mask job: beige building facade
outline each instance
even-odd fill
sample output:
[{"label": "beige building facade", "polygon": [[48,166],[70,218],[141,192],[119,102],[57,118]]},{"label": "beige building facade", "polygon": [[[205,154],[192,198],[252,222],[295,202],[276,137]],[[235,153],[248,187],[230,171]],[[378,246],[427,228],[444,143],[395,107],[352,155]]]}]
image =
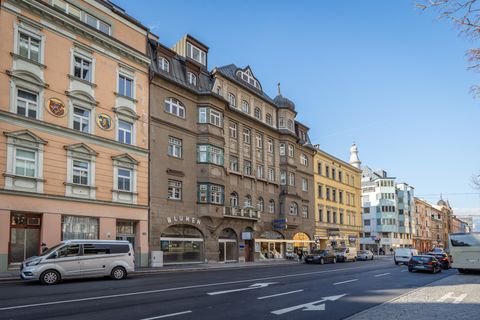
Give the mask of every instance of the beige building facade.
[{"label": "beige building facade", "polygon": [[0,2],[0,31],[2,38],[0,47],[0,172],[0,271],[16,265],[28,256],[40,254],[42,242],[48,247],[60,241],[74,238],[95,239],[125,239],[133,242],[137,255],[137,265],[148,264],[148,101],[149,97],[148,74],[149,59],[146,53],[148,29],[109,2],[89,0],[72,2],[60,0],[38,1],[9,0]]},{"label": "beige building facade", "polygon": [[[414,204],[415,212],[414,210],[413,229],[413,247],[422,252],[427,252],[433,247],[432,242],[433,236],[432,231],[433,227],[432,216],[432,205],[427,202],[423,200],[418,198],[414,198]],[[437,223],[435,221],[435,227],[437,227]]]},{"label": "beige building facade", "polygon": [[208,47],[188,34],[171,49],[151,41],[152,68],[155,74],[151,88],[151,239],[150,246],[154,252],[161,252],[164,264],[251,261],[267,259],[282,259],[293,254],[296,249],[308,250],[313,242],[314,225],[313,208],[313,148],[308,139],[308,128],[295,120],[296,112],[294,103],[278,94],[274,100],[264,93],[260,83],[249,67],[241,68],[231,65],[207,70]]},{"label": "beige building facade", "polygon": [[315,180],[315,233],[314,237],[318,246],[321,248],[350,246],[360,248],[360,239],[362,230],[361,197],[361,177],[362,171],[358,168],[351,164],[341,160],[317,148],[315,152],[314,160]]}]

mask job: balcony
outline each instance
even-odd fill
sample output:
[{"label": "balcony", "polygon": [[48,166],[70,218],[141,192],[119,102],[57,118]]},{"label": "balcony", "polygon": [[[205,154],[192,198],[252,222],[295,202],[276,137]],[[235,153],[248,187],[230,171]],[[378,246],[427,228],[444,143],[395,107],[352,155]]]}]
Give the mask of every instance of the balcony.
[{"label": "balcony", "polygon": [[225,217],[242,219],[253,220],[257,221],[260,220],[260,211],[256,210],[252,208],[248,208],[228,207],[224,207],[223,216]]}]

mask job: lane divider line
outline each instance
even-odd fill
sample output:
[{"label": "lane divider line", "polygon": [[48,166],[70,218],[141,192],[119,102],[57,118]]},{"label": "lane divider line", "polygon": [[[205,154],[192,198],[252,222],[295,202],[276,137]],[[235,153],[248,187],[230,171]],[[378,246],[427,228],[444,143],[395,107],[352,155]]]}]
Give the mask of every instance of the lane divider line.
[{"label": "lane divider line", "polygon": [[145,318],[140,320],[151,320],[165,318],[174,316],[181,315],[193,312],[190,310],[186,311],[180,312],[169,314],[163,315],[155,317]]},{"label": "lane divider line", "polygon": [[341,282],[333,283],[333,285],[337,285],[346,283],[358,281],[358,279],[352,279],[350,280],[343,281]]},{"label": "lane divider line", "polygon": [[373,277],[379,277],[383,276],[390,275],[390,273],[384,273],[382,274],[378,274]]},{"label": "lane divider line", "polygon": [[266,296],[256,298],[259,300],[275,297],[291,294],[301,292],[305,290],[301,289],[299,290],[298,290],[282,293]]}]

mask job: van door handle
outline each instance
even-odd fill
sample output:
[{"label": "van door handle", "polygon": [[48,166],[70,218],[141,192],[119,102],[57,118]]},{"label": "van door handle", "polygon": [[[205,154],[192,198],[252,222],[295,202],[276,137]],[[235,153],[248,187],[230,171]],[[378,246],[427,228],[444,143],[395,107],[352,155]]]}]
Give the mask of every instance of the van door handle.
[{"label": "van door handle", "polygon": [[105,265],[103,265],[102,268],[105,268]]}]

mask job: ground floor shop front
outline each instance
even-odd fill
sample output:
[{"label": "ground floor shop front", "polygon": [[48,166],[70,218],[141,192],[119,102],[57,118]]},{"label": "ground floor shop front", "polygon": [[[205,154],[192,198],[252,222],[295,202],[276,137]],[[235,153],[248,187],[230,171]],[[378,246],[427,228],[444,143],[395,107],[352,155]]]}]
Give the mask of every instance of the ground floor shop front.
[{"label": "ground floor shop front", "polygon": [[131,242],[135,251],[137,266],[148,266],[148,211],[146,207],[128,206],[72,200],[60,197],[56,199],[24,195],[0,194],[0,272],[17,267],[24,259],[41,253],[43,249],[53,246],[63,240],[76,239],[82,239],[127,240]]}]

